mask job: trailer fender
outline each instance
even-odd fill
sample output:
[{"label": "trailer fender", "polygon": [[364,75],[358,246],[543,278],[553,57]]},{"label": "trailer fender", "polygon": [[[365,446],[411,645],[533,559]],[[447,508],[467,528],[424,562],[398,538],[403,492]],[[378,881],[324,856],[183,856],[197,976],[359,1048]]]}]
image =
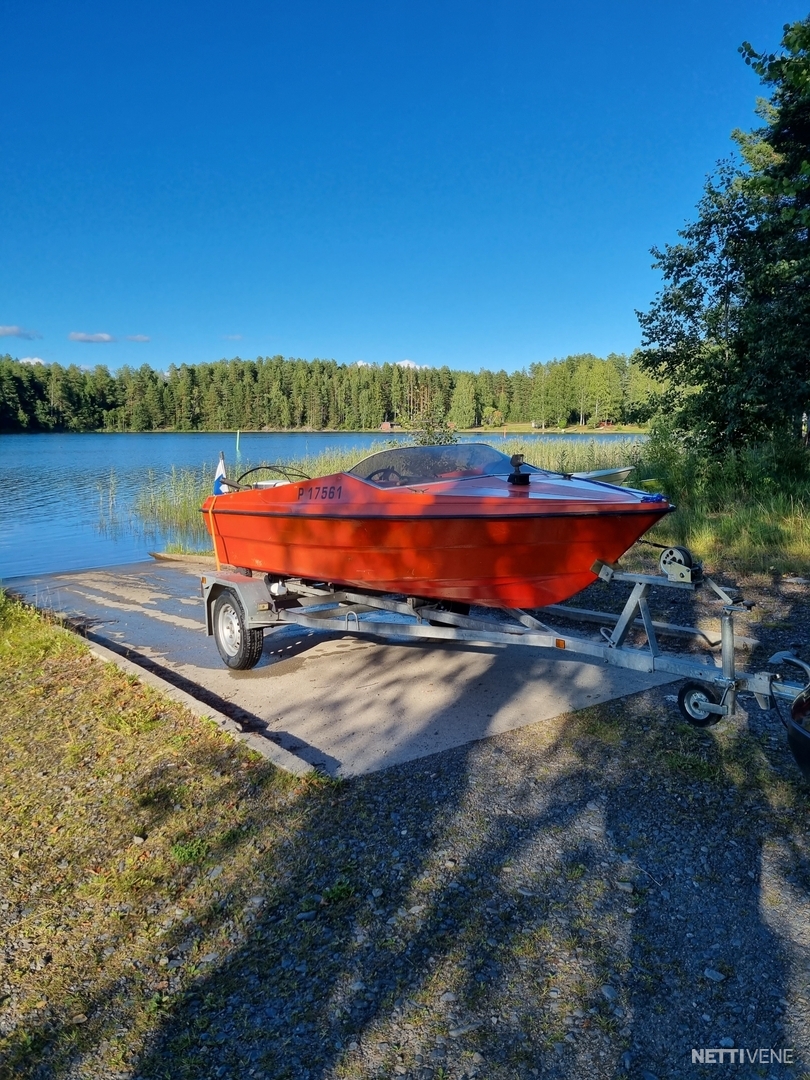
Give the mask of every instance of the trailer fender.
[{"label": "trailer fender", "polygon": [[205,608],[206,634],[213,637],[213,607],[218,597],[226,590],[236,594],[244,613],[247,628],[252,629],[264,628],[272,624],[274,620],[270,610],[271,597],[264,577],[248,577],[242,574],[222,572],[215,574],[207,574],[201,578],[201,590]]}]

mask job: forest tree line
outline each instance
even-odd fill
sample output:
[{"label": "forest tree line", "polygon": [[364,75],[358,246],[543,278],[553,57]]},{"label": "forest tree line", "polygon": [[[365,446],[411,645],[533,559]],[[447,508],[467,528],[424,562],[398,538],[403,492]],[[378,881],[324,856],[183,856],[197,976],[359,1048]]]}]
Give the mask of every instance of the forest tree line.
[{"label": "forest tree line", "polygon": [[661,384],[643,371],[634,358],[611,353],[606,359],[582,353],[511,373],[481,369],[478,373],[400,365],[343,365],[333,361],[274,358],[238,359],[172,367],[161,373],[146,365],[111,372],[104,365],[89,369],[18,361],[7,355],[0,358],[0,432],[97,431],[137,432],[158,430],[287,429],[375,430],[384,422],[413,427],[425,416],[463,428],[530,422],[541,428],[621,422],[644,423],[651,417]]}]

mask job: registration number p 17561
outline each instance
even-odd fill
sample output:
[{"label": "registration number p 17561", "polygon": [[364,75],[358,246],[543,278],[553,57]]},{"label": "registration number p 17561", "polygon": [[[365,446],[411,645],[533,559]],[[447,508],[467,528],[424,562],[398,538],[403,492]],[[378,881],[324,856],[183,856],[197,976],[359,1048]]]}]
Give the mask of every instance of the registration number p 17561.
[{"label": "registration number p 17561", "polygon": [[298,500],[302,501],[331,500],[340,499],[342,492],[342,485],[315,485],[309,488],[301,487],[298,488]]}]

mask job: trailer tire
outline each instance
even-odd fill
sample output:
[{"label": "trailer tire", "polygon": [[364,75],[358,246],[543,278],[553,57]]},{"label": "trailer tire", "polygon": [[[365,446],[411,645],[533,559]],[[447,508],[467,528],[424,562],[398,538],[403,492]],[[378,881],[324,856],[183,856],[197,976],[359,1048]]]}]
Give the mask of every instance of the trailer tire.
[{"label": "trailer tire", "polygon": [[683,716],[688,723],[695,727],[704,728],[715,725],[721,718],[720,714],[714,713],[702,707],[707,703],[720,704],[720,696],[714,688],[706,684],[695,682],[687,682],[680,690],[678,694],[678,706]]},{"label": "trailer tire", "polygon": [[228,667],[235,670],[245,670],[253,668],[261,657],[263,646],[263,629],[247,629],[242,607],[234,592],[226,589],[219,594],[214,603],[212,620],[215,640],[220,656]]}]

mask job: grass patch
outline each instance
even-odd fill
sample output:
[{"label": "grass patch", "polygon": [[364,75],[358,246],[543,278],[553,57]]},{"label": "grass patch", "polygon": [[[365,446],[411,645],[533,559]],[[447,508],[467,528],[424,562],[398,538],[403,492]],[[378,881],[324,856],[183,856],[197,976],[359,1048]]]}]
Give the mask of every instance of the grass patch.
[{"label": "grass patch", "polygon": [[618,719],[606,714],[598,708],[591,707],[582,710],[573,715],[566,730],[565,737],[567,742],[571,743],[577,740],[585,739],[609,746],[614,747],[619,745],[622,739],[622,726]]},{"label": "grass patch", "polygon": [[668,750],[662,755],[663,761],[668,768],[695,781],[716,783],[724,780],[724,771],[721,765],[708,761],[702,754],[677,750]]},{"label": "grass patch", "polygon": [[206,547],[205,541],[189,542],[180,540],[165,544],[163,549],[167,554],[188,555],[214,555],[213,547],[209,543]]},{"label": "grass patch", "polygon": [[678,506],[677,512],[665,518],[648,536],[658,542],[687,546],[708,563],[743,573],[806,573],[810,568],[810,456],[805,448],[795,442],[765,444],[727,451],[719,457],[689,446],[665,427],[659,425],[643,448],[638,470],[638,479],[656,477],[660,487]]},{"label": "grass patch", "polygon": [[208,854],[208,843],[200,837],[191,839],[176,841],[171,847],[171,855],[179,865],[189,865],[203,861]]},{"label": "grass patch", "polygon": [[741,492],[721,510],[714,509],[698,498],[689,499],[648,534],[648,538],[659,543],[686,546],[708,564],[739,573],[787,573],[806,574],[810,569],[810,491],[807,498],[789,494],[775,494],[745,503],[745,492]]},{"label": "grass patch", "polygon": [[[224,881],[237,910],[246,890],[256,890],[254,845],[247,834],[240,844],[232,837],[234,806],[249,799],[265,821],[262,844],[272,846],[280,830],[279,815],[296,797],[296,782],[138,681],[95,659],[79,639],[0,593],[0,683],[4,688],[0,727],[4,755],[0,767],[0,844],[5,870],[0,918],[6,950],[4,1010],[12,1009],[17,1021],[0,1036],[0,1077],[66,1076],[71,1064],[103,1042],[105,1063],[97,1074],[116,1072],[132,1062],[171,998],[181,991],[182,978],[167,979],[168,962],[161,962],[181,936],[196,935],[187,965],[191,973],[195,957],[222,951],[221,925],[209,916]],[[210,854],[227,861],[220,876],[212,882],[197,871]]]},{"label": "grass patch", "polygon": [[329,903],[338,903],[346,900],[355,895],[355,887],[347,879],[338,879],[335,884],[326,888],[323,893],[323,899]]}]

